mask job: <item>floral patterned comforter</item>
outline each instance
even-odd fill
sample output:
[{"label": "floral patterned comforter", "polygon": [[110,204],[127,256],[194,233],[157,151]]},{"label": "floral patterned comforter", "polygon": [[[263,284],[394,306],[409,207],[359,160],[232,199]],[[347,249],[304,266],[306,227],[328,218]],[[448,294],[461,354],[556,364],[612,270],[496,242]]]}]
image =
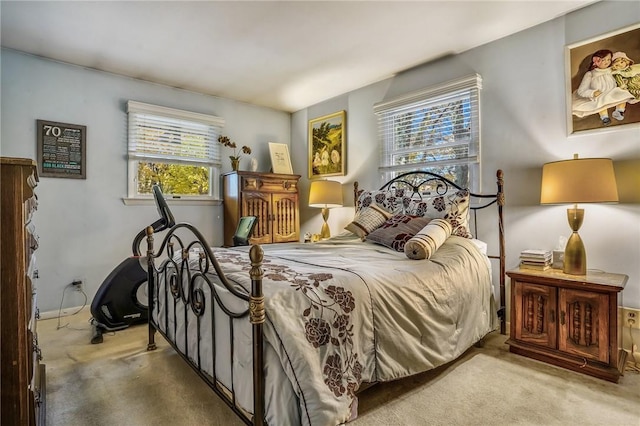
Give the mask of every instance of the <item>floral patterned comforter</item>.
[{"label": "floral patterned comforter", "polygon": [[[488,260],[469,239],[453,236],[428,260],[410,260],[404,255],[381,246],[352,239],[336,239],[314,244],[277,244],[264,246],[263,283],[267,315],[264,338],[275,350],[299,400],[301,417],[294,422],[307,425],[336,425],[352,419],[357,415],[357,390],[363,382],[387,381],[428,370],[455,359],[474,343],[495,328],[496,320]],[[228,278],[248,288],[250,284],[248,276],[249,265],[247,253],[239,249],[215,249],[215,254]]]}]

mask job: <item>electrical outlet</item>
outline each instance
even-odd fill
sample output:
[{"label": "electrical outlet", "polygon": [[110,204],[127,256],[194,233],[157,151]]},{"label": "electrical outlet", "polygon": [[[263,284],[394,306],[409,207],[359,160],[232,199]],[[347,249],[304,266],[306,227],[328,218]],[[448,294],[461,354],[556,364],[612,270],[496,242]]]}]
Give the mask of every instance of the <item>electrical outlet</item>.
[{"label": "electrical outlet", "polygon": [[83,281],[81,280],[75,280],[71,283],[71,287],[76,291],[83,291]]},{"label": "electrical outlet", "polygon": [[640,329],[640,310],[631,308],[622,307],[620,310],[620,324],[624,327],[629,327],[637,329]]}]

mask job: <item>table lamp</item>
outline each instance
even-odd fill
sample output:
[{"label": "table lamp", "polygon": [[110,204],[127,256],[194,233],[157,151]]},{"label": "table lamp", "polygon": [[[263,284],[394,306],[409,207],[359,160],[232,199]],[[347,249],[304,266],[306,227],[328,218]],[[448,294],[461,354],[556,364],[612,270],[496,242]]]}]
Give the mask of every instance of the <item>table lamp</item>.
[{"label": "table lamp", "polygon": [[324,222],[321,229],[320,238],[322,239],[326,239],[330,237],[330,230],[327,222],[329,215],[329,208],[337,207],[341,207],[343,203],[341,182],[325,180],[311,181],[309,200],[309,206],[312,207],[322,208],[322,217]]},{"label": "table lamp", "polygon": [[541,204],[574,204],[573,208],[567,209],[567,216],[572,232],[565,249],[563,268],[563,273],[575,275],[586,275],[586,252],[578,231],[584,219],[584,209],[578,209],[577,203],[613,203],[618,202],[617,188],[612,160],[604,158],[592,158],[580,159],[576,153],[574,159],[547,163],[543,165],[542,173],[541,196],[540,200]]}]

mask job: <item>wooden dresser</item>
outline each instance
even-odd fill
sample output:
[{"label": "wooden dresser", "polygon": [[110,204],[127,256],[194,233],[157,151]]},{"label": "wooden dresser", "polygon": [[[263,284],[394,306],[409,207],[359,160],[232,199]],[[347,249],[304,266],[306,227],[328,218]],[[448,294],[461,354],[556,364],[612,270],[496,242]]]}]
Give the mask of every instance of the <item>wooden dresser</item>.
[{"label": "wooden dresser", "polygon": [[223,174],[224,230],[224,246],[233,246],[233,238],[240,216],[257,216],[257,221],[250,242],[252,244],[265,244],[285,242],[298,242],[300,238],[298,186],[299,175],[263,173],[239,171]]},{"label": "wooden dresser", "polygon": [[44,424],[45,416],[45,365],[40,363],[41,356],[36,333],[37,316],[35,284],[37,276],[34,253],[39,243],[31,219],[37,207],[37,198],[33,190],[38,182],[36,163],[31,159],[0,157],[1,191],[0,225],[1,245],[0,324],[1,350],[1,400],[2,426]]}]

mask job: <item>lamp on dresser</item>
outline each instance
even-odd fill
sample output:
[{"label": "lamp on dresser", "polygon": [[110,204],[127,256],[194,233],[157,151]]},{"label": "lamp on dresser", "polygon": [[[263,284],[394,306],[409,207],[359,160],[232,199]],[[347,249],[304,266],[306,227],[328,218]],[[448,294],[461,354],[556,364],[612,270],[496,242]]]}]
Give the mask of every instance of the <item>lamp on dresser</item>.
[{"label": "lamp on dresser", "polygon": [[322,239],[326,239],[330,237],[330,229],[327,222],[329,215],[329,208],[342,207],[343,203],[342,191],[342,187],[340,182],[328,180],[320,180],[316,181],[312,181],[311,183],[309,199],[309,206],[312,207],[322,208],[322,217],[324,222],[321,229],[320,238]]},{"label": "lamp on dresser", "polygon": [[578,154],[574,154],[574,159],[547,163],[543,165],[540,203],[545,204],[574,204],[573,208],[567,209],[567,216],[572,232],[565,249],[563,268],[564,273],[574,275],[586,275],[586,254],[583,242],[578,233],[584,218],[584,209],[578,209],[577,203],[613,203],[618,202],[617,188],[612,160],[605,158],[578,158]]}]

